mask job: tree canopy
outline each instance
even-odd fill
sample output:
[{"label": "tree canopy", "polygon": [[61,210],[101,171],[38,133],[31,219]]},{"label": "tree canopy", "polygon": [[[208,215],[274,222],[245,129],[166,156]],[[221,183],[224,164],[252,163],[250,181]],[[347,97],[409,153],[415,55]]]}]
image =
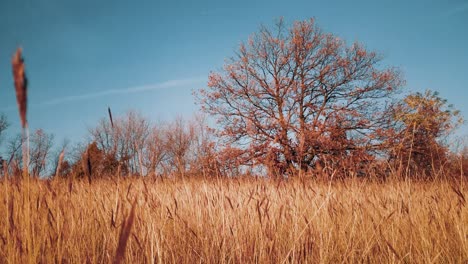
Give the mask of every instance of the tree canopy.
[{"label": "tree canopy", "polygon": [[348,44],[333,34],[323,32],[316,24],[314,19],[304,21],[295,22],[289,29],[281,19],[273,29],[263,27],[249,39],[248,43],[242,43],[235,55],[226,64],[222,70],[210,74],[208,84],[198,95],[198,100],[204,111],[217,117],[221,135],[229,145],[228,150],[243,164],[271,164],[271,168],[282,174],[290,169],[306,169],[314,166],[319,162],[331,164],[343,156],[365,157],[367,152],[380,147],[385,135],[384,130],[390,126],[391,120],[390,109],[391,97],[404,82],[397,68],[381,66],[382,57],[375,52],[367,50],[361,43]]}]

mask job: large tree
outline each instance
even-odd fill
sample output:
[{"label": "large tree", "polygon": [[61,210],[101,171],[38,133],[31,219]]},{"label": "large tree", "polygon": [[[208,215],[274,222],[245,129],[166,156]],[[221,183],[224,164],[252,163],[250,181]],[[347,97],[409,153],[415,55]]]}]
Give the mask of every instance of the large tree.
[{"label": "large tree", "polygon": [[290,169],[306,169],[316,164],[344,157],[364,157],[369,151],[381,147],[381,138],[390,121],[388,113],[390,97],[403,83],[398,71],[394,68],[381,66],[381,56],[365,49],[362,44],[356,43],[349,45],[339,38],[323,31],[311,20],[295,22],[289,30],[283,21],[279,21],[273,29],[263,27],[246,42],[241,44],[234,57],[227,62],[223,70],[210,73],[208,86],[200,91],[197,96],[203,110],[210,114],[217,116],[221,135],[227,140],[228,150],[238,156],[240,164],[267,164],[281,174]]}]

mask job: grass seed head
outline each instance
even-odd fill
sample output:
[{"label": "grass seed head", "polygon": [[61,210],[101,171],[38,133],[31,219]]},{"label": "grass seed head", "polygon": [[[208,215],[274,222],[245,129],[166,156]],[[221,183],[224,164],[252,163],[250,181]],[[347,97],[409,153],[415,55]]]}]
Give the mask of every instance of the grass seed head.
[{"label": "grass seed head", "polygon": [[21,121],[22,127],[25,128],[27,124],[26,114],[27,112],[27,80],[25,72],[25,67],[24,60],[22,56],[22,49],[18,48],[14,55],[12,59],[12,65],[14,81],[16,93],[18,107]]}]

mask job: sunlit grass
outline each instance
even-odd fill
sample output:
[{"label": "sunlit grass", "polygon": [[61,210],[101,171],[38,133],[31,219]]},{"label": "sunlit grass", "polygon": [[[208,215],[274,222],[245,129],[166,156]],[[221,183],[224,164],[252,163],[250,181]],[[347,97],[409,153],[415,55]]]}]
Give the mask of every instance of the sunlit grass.
[{"label": "sunlit grass", "polygon": [[[468,259],[468,211],[466,203],[467,189],[459,183],[441,182],[408,182],[396,181],[381,183],[362,181],[357,179],[330,183],[307,180],[276,181],[262,179],[184,180],[139,179],[106,180],[75,182],[60,180],[30,182],[30,202],[25,198],[26,184],[4,181],[0,183],[0,261],[10,263],[25,263],[29,259],[36,263],[109,263],[115,259],[122,224],[130,213],[132,203],[136,199],[135,217],[123,259],[127,263],[342,263],[370,262],[378,263],[466,263]],[[27,233],[26,209],[29,205],[32,233]],[[28,249],[28,239],[32,242]]]}]

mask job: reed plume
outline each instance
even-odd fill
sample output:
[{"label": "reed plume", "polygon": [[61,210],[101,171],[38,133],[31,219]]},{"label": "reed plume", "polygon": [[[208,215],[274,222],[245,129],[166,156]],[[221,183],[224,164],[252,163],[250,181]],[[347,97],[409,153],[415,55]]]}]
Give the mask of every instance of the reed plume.
[{"label": "reed plume", "polygon": [[23,153],[23,173],[25,177],[28,175],[29,159],[29,133],[27,119],[27,83],[28,83],[25,72],[25,66],[21,48],[18,48],[13,56],[12,61],[12,65],[14,81],[15,88],[17,101],[20,117],[22,127]]},{"label": "reed plume", "polygon": [[22,127],[25,128],[27,127],[27,121],[26,117],[27,109],[27,79],[25,73],[25,67],[24,60],[22,56],[22,49],[18,48],[13,57],[12,62],[13,74],[16,93],[17,102],[21,121]]},{"label": "reed plume", "polygon": [[26,241],[28,256],[28,262],[32,264],[32,254],[30,254],[33,247],[33,242],[30,236],[31,234],[31,223],[30,200],[29,162],[30,160],[29,137],[29,132],[27,120],[27,87],[28,83],[25,72],[25,66],[21,48],[19,47],[13,56],[12,61],[12,67],[17,101],[21,124],[22,126],[22,148],[23,170],[23,179],[27,179],[27,191],[24,195],[26,205],[25,220],[27,224],[26,231],[27,236]]},{"label": "reed plume", "polygon": [[[116,156],[117,150],[117,146],[116,137],[113,119],[112,112],[110,107],[108,107],[108,113],[111,126],[112,130],[112,138],[113,142],[112,153],[111,152],[112,157],[117,159],[117,154]],[[118,159],[118,165],[117,172],[117,176],[120,176],[121,170],[121,161],[122,160]]]},{"label": "reed plume", "polygon": [[112,128],[114,128],[113,118],[112,115],[111,109],[112,108],[108,107],[108,112],[111,125]]},{"label": "reed plume", "polygon": [[64,158],[65,152],[65,148],[63,148],[59,156],[59,158],[56,171],[55,176],[56,177],[58,177],[60,175],[62,163]]}]

